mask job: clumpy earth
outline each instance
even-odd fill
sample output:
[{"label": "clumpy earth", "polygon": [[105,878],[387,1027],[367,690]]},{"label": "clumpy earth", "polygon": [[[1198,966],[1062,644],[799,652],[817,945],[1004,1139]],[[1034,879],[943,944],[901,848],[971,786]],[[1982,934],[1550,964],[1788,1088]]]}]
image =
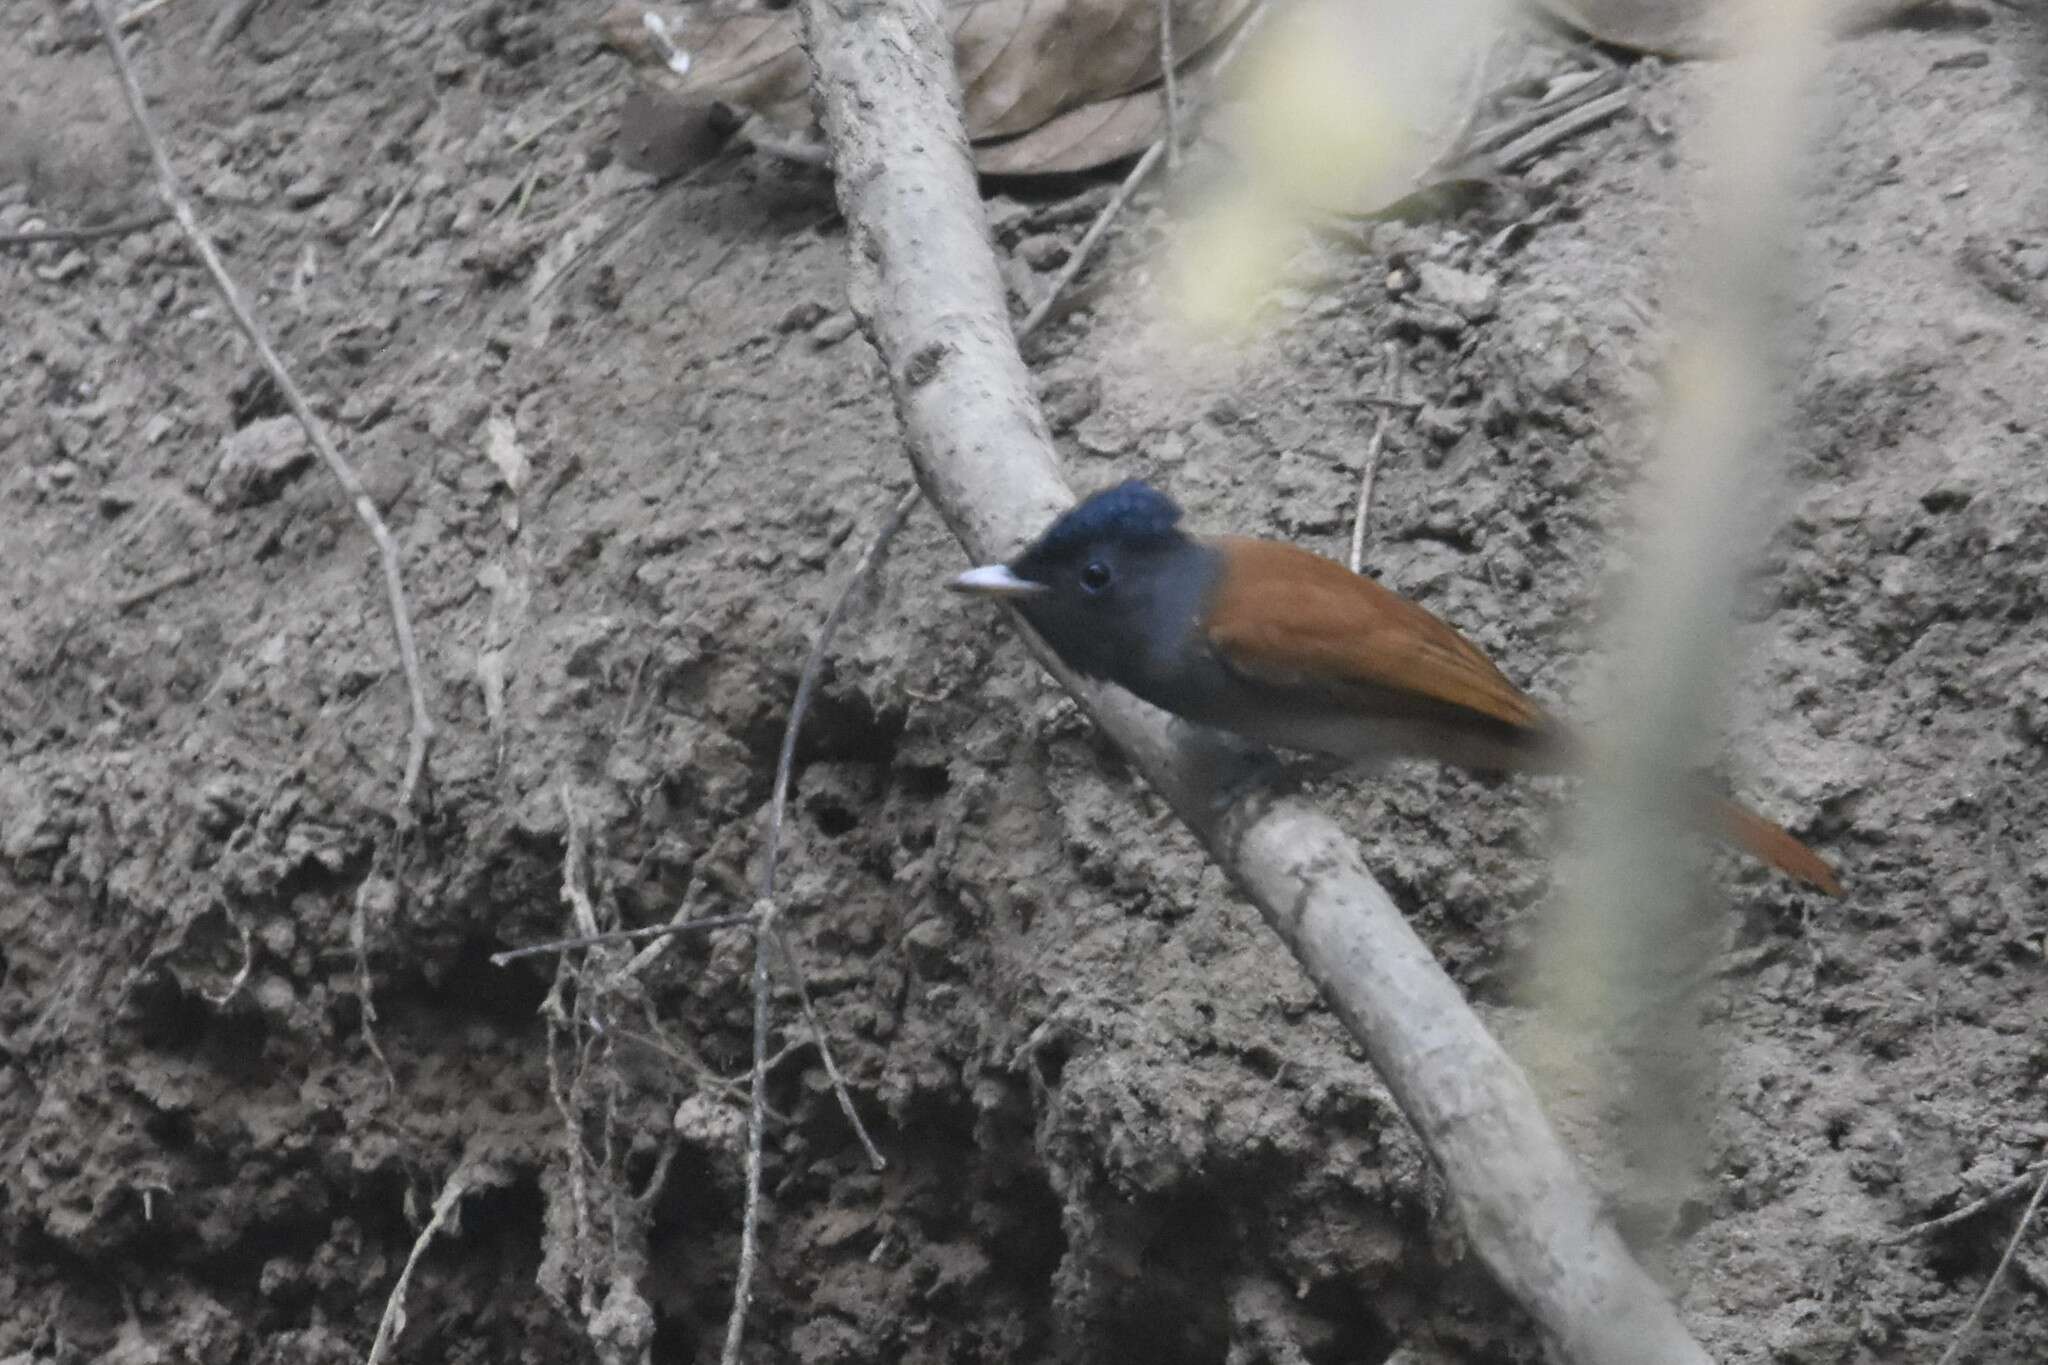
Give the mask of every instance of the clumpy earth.
[{"label": "clumpy earth", "polygon": [[[778,745],[810,639],[907,477],[878,364],[843,309],[841,225],[816,172],[732,157],[654,195],[605,153],[624,83],[578,11],[519,0],[272,2],[220,56],[203,51],[212,6],[174,2],[132,30],[145,87],[205,218],[399,541],[440,738],[416,815],[398,818],[408,710],[373,547],[169,224],[104,241],[5,249],[0,396],[0,1361],[362,1361],[437,1200],[446,1216],[412,1270],[394,1360],[709,1360],[719,1353],[739,1249],[753,951],[745,928],[491,964],[490,954],[575,932],[749,909]],[[1709,1351],[1722,1362],[1932,1361],[1956,1332],[2020,1221],[2023,1175],[2048,1155],[2048,646],[2041,637],[2048,566],[2048,44],[2020,7],[1967,3],[1835,49],[1808,171],[1782,482],[1749,601],[1728,766],[1742,790],[1845,868],[1850,898],[1825,905],[1724,858],[1712,969],[1691,986],[1712,1055],[1680,1193],[1645,1186],[1616,1117],[1554,1085],[1559,1120]],[[1535,1361],[1540,1345],[1468,1255],[1441,1184],[1376,1078],[1274,940],[995,620],[940,591],[963,560],[927,511],[911,521],[833,652],[797,765],[777,903],[835,1057],[887,1167],[862,1155],[786,982],[773,1001],[761,1262],[746,1359],[939,1361]],[[1075,486],[1145,474],[1176,492],[1197,524],[1283,535],[1340,555],[1390,342],[1418,407],[1389,420],[1366,567],[1455,621],[1537,693],[1573,710],[1677,297],[1712,69],[1629,64],[1630,112],[1464,205],[1305,245],[1260,343],[1228,358],[1196,355],[1146,319],[1165,210],[1141,203],[1076,307],[1029,348]],[[1520,982],[1552,896],[1550,791],[1418,768],[1326,792],[1446,963],[1511,1043],[1546,1026]],[[0,231],[104,221],[151,207],[148,171],[85,13],[42,6],[0,54]],[[991,218],[1020,305],[1033,302],[1107,192],[1087,182],[992,189]],[[2048,1232],[2033,1228],[1963,1358],[2018,1362],[2048,1357]],[[1555,35],[1520,59],[1539,77],[1599,59]]]}]

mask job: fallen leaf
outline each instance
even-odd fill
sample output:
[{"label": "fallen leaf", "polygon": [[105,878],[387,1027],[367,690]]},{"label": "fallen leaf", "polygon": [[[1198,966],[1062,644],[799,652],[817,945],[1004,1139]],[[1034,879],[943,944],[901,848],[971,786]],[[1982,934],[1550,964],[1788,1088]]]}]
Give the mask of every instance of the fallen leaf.
[{"label": "fallen leaf", "polygon": [[[1680,59],[1724,56],[1741,48],[1739,30],[1748,0],[1539,0],[1540,6],[1565,23],[1605,43],[1636,51]],[[1834,0],[1831,17],[1836,31],[1850,33],[1886,26],[1912,11],[1930,8],[1930,0]]]},{"label": "fallen leaf", "polygon": [[[1026,132],[1082,105],[1121,97],[1161,79],[1163,67],[1159,41],[1158,0],[969,0],[948,6],[969,136],[974,142]],[[1177,70],[1225,34],[1246,11],[1251,0],[1171,0]]]},{"label": "fallen leaf", "polygon": [[[1157,139],[1165,125],[1157,0],[953,0],[947,7],[969,136],[979,169],[985,174],[1036,175],[1080,171],[1128,157]],[[794,11],[717,13],[704,9],[655,9],[626,0],[607,11],[598,24],[601,39],[630,63],[649,85],[691,102],[722,102],[745,110],[791,134],[814,129],[808,68]],[[1196,77],[1251,7],[1252,0],[1172,0],[1176,71]],[[647,155],[655,166],[672,169],[678,163],[651,146]],[[687,157],[685,132],[663,145]],[[669,115],[687,128],[691,115]]]},{"label": "fallen leaf", "polygon": [[1063,113],[1018,137],[976,144],[973,148],[977,169],[987,175],[1034,175],[1071,173],[1090,169],[1142,151],[1164,134],[1166,122],[1164,99],[1160,92],[1147,90],[1114,99],[1094,102]]}]

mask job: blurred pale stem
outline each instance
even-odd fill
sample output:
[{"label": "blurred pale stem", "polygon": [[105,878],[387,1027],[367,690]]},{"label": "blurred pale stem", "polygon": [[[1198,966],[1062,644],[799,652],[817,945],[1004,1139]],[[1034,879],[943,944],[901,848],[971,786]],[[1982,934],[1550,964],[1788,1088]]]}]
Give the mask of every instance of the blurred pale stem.
[{"label": "blurred pale stem", "polygon": [[1782,478],[1771,442],[1782,398],[1771,376],[1773,300],[1783,296],[1787,224],[1806,121],[1805,92],[1820,57],[1822,6],[1813,0],[1754,0],[1746,6],[1752,48],[1729,69],[1705,134],[1710,172],[1697,200],[1704,212],[1684,283],[1693,308],[1671,359],[1657,460],[1643,486],[1640,550],[1610,638],[1615,666],[1608,722],[1595,736],[1595,766],[1584,793],[1580,846],[1563,880],[1568,892],[1558,926],[1539,953],[1538,978],[1554,1012],[1627,1053],[1625,1066],[1600,1068],[1606,1102],[1619,1107],[1645,1173],[1667,1198],[1695,1176],[1706,1127],[1683,1112],[1695,1078],[1709,1063],[1683,983],[1697,978],[1720,936],[1699,914],[1699,878],[1686,853],[1699,822],[1686,779],[1718,725],[1733,648],[1732,610],[1741,573],[1765,530],[1757,513]]},{"label": "blurred pale stem", "polygon": [[1315,215],[1372,213],[1409,194],[1466,123],[1476,94],[1467,73],[1481,65],[1498,32],[1505,0],[1441,0],[1421,7],[1408,0],[1297,0],[1276,14],[1247,56],[1229,118],[1242,172],[1194,215],[1176,252],[1171,296],[1183,319],[1208,330],[1245,328],[1297,248],[1304,225]]}]

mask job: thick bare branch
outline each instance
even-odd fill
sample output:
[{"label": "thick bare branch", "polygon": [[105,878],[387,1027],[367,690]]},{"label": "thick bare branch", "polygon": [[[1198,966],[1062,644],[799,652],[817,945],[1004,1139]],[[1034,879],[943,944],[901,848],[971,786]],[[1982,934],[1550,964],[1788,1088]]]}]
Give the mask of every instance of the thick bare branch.
[{"label": "thick bare branch", "polygon": [[[1568,1359],[1590,1365],[1706,1361],[1661,1290],[1633,1260],[1542,1112],[1524,1074],[1493,1040],[1333,822],[1298,800],[1223,805],[1212,761],[1176,726],[1129,696],[1081,684],[1034,642],[1042,662],[1066,684],[1255,902],[1362,1045],[1446,1176],[1475,1249]],[[833,152],[838,196],[849,227],[852,304],[886,364],[917,479],[976,563],[1013,552],[1070,502],[1012,335],[960,117],[960,100],[936,0],[803,0],[821,121]]]}]

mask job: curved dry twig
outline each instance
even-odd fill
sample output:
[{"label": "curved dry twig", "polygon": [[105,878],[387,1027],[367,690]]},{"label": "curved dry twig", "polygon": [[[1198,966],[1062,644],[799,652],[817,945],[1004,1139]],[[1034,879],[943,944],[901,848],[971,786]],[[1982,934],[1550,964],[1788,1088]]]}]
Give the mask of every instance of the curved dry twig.
[{"label": "curved dry twig", "polygon": [[398,806],[400,823],[408,823],[428,763],[435,727],[426,700],[398,546],[357,472],[337,448],[295,381],[199,222],[149,111],[110,0],[91,0],[110,56],[116,68],[130,113],[151,154],[157,176],[159,194],[257,354],[275,386],[324,463],[337,480],[377,546],[401,662],[411,703],[410,742]]},{"label": "curved dry twig", "polygon": [[859,596],[886,555],[887,547],[923,497],[915,486],[898,497],[821,626],[802,671],[779,753],[762,864],[753,975],[752,1063],[741,1252],[721,1365],[737,1365],[758,1257],[762,1150],[766,1118],[765,1084],[769,986],[768,953],[771,942],[781,953],[798,988],[800,1002],[841,1106],[875,1170],[887,1165],[860,1119],[830,1051],[827,1036],[816,1013],[801,966],[777,923],[776,880],[798,739],[834,639]]},{"label": "curved dry twig", "polygon": [[101,224],[64,228],[29,229],[0,234],[0,249],[22,247],[47,243],[81,243],[128,235],[153,228],[170,219],[171,213],[160,209],[153,212]]}]

